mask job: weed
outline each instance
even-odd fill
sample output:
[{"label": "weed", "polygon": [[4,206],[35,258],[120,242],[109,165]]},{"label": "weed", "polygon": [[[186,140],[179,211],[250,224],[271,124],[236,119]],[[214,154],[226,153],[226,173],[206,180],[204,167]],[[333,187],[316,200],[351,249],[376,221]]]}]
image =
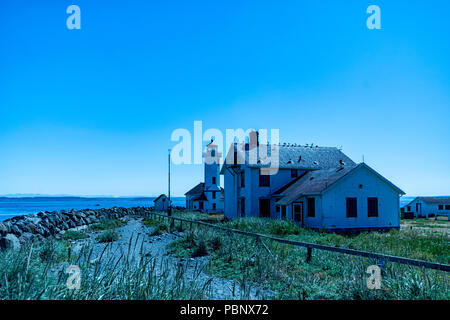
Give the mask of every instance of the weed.
[{"label": "weed", "polygon": [[112,242],[117,241],[120,237],[118,233],[112,230],[106,230],[97,237],[97,240],[99,240],[99,242]]},{"label": "weed", "polygon": [[85,233],[82,232],[69,230],[70,231],[66,231],[62,236],[63,239],[66,240],[77,240],[89,238],[89,236]]}]

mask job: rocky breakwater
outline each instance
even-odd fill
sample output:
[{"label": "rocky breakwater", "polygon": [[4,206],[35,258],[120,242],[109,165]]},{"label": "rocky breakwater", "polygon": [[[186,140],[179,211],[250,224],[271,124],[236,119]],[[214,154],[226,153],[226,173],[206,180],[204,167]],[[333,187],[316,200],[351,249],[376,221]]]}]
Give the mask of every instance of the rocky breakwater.
[{"label": "rocky breakwater", "polygon": [[121,218],[127,215],[141,215],[151,212],[152,208],[148,207],[121,208],[115,207],[106,209],[89,209],[64,211],[42,212],[34,214],[19,216],[0,222],[0,249],[15,248],[20,248],[21,244],[34,240],[41,240],[48,237],[57,235],[63,231],[81,226],[92,224],[106,219]]}]

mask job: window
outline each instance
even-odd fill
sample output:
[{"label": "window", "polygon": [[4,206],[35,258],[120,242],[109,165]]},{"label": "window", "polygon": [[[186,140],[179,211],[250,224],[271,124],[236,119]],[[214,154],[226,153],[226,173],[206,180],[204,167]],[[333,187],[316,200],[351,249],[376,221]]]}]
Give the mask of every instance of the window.
[{"label": "window", "polygon": [[216,184],[216,177],[212,177],[212,184]]},{"label": "window", "polygon": [[368,217],[378,217],[378,198],[374,197],[369,197],[368,200]]},{"label": "window", "polygon": [[216,210],[216,203],[213,203],[212,206],[212,210]]},{"label": "window", "polygon": [[245,172],[241,172],[240,177],[240,183],[242,188],[245,187]]},{"label": "window", "polygon": [[357,217],[357,198],[346,198],[346,216],[349,217]]},{"label": "window", "polygon": [[315,217],[315,198],[308,198],[307,201],[307,216],[310,217]]},{"label": "window", "polygon": [[204,206],[203,205],[203,201],[200,201],[199,204],[199,209],[202,210],[203,210]]},{"label": "window", "polygon": [[445,205],[445,210],[450,210],[450,205]]},{"label": "window", "polygon": [[276,208],[276,212],[279,213],[280,211],[280,205],[277,205]]},{"label": "window", "polygon": [[298,176],[298,170],[296,169],[291,169],[291,178],[294,178]]},{"label": "window", "polygon": [[439,205],[438,208],[438,210],[443,210],[444,209],[444,205]]},{"label": "window", "polygon": [[269,187],[270,185],[270,175],[268,175],[262,174],[261,169],[259,171],[259,186],[264,187]]},{"label": "window", "polygon": [[408,212],[411,212],[411,206],[408,206],[407,209]]},{"label": "window", "polygon": [[245,215],[245,198],[241,198],[240,203],[241,217],[244,217]]},{"label": "window", "polygon": [[216,199],[216,193],[214,190],[212,193],[212,199]]},{"label": "window", "polygon": [[301,220],[301,204],[294,204],[294,221],[296,222],[300,222]]}]

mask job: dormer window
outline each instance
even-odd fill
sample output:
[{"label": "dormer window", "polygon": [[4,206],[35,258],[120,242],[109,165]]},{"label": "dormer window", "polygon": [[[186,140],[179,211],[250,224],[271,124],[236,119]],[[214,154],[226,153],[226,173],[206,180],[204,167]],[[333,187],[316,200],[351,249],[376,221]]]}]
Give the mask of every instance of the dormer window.
[{"label": "dormer window", "polygon": [[291,178],[295,178],[298,177],[298,169],[291,169]]}]

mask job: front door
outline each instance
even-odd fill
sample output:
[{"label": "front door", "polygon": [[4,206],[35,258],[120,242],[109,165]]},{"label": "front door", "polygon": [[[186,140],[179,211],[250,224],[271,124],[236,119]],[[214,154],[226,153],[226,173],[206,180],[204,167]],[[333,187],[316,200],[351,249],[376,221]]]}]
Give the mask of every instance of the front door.
[{"label": "front door", "polygon": [[293,206],[293,219],[295,223],[300,224],[302,223],[303,207],[303,203],[301,202],[299,203],[294,203]]},{"label": "front door", "polygon": [[259,211],[260,217],[270,217],[270,199],[259,199]]},{"label": "front door", "polygon": [[203,201],[200,201],[199,204],[199,209],[202,210],[204,209],[204,206]]},{"label": "front door", "polygon": [[421,216],[422,214],[422,208],[421,203],[416,203],[416,210],[417,216]]}]

